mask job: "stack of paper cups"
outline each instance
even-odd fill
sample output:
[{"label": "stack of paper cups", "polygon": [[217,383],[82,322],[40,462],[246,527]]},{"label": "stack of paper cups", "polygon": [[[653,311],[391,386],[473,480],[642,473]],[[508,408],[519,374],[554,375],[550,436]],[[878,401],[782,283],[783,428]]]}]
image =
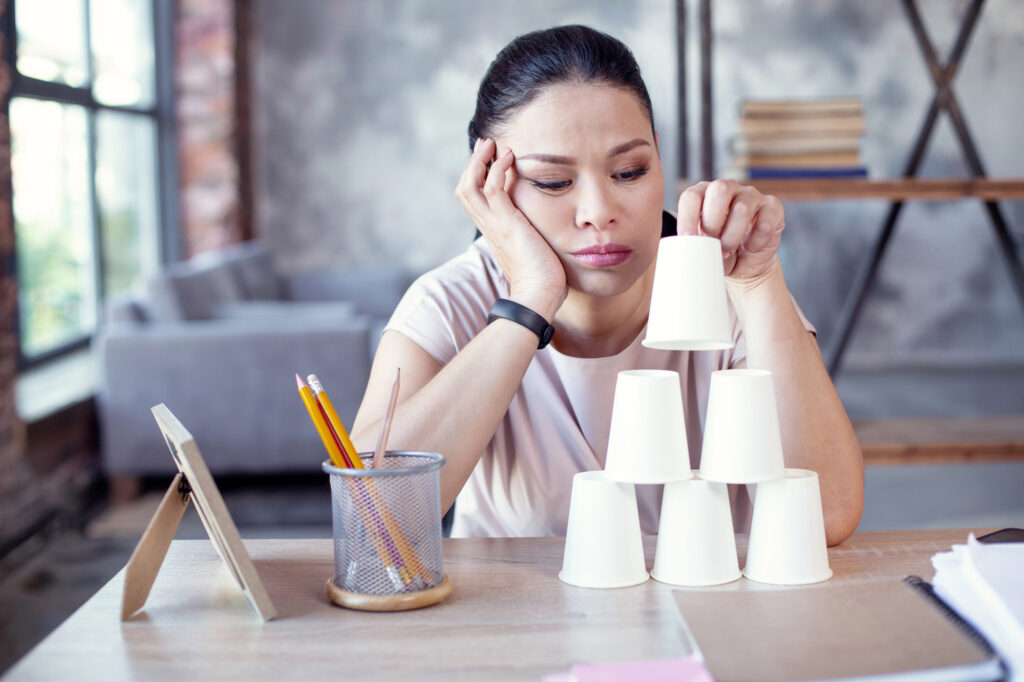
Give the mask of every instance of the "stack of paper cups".
[{"label": "stack of paper cups", "polygon": [[562,571],[558,576],[565,582],[582,587],[618,587],[636,584],[647,579],[634,483],[664,483],[688,479],[691,475],[679,376],[673,371],[636,370],[620,372],[617,378],[605,471],[579,473],[574,476]]},{"label": "stack of paper cups", "polygon": [[700,478],[727,484],[757,484],[748,550],[744,573],[749,579],[776,584],[802,584],[821,581],[830,577],[820,492],[816,472],[785,468],[772,376],[767,370],[719,370],[712,375],[700,470]]}]

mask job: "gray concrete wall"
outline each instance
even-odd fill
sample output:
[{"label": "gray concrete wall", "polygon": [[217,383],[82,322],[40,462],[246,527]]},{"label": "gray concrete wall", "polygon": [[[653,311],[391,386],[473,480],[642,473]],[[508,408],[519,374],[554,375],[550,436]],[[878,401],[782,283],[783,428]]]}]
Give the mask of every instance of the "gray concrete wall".
[{"label": "gray concrete wall", "polygon": [[[666,168],[675,168],[676,129],[674,1],[532,0],[517,3],[306,0],[257,0],[254,10],[257,32],[253,55],[257,232],[270,239],[281,268],[294,270],[331,263],[346,266],[399,262],[416,271],[438,264],[463,249],[474,229],[451,194],[467,156],[465,130],[479,80],[494,53],[516,34],[560,23],[585,23],[614,34],[634,49],[652,94]],[[899,176],[933,90],[900,5],[890,0],[719,0],[714,3],[716,144],[720,171],[728,167],[727,142],[738,129],[737,105],[743,97],[861,96],[865,103],[868,131],[862,147],[872,177]],[[921,361],[949,364],[1024,363],[1024,319],[982,207],[974,201],[908,204],[847,357],[851,365],[902,364]],[[1024,62],[1024,4],[1016,0],[989,0],[954,86],[982,157],[992,176],[1023,176],[1021,129],[1024,94],[1019,70]],[[783,259],[789,285],[827,343],[843,297],[888,207],[883,201],[788,204]],[[942,118],[920,174],[939,178],[966,172],[948,122]],[[964,1],[929,0],[920,4],[941,56],[947,54]],[[1002,203],[1017,239],[1024,233],[1024,202]],[[690,82],[696,86],[696,33],[690,42]],[[697,122],[696,87],[691,90],[691,121]]]}]

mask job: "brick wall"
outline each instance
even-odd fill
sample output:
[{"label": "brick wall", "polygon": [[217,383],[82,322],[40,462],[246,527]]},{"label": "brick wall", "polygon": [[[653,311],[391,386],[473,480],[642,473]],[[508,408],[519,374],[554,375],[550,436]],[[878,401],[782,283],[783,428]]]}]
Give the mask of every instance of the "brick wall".
[{"label": "brick wall", "polygon": [[[23,461],[23,429],[15,411],[15,393],[17,346],[15,325],[16,316],[17,283],[11,267],[14,261],[14,243],[10,177],[10,132],[5,106],[0,115],[0,544],[18,526],[23,504],[19,490],[25,486],[33,486]],[[10,69],[5,61],[0,63],[0,101],[6,103],[11,79]],[[0,17],[6,17],[7,2],[0,0]],[[0,54],[5,50],[5,33],[0,35]]]},{"label": "brick wall", "polygon": [[176,82],[183,256],[187,257],[251,237],[248,186],[248,128],[246,98],[247,68],[245,59],[248,0],[179,0],[176,39]]}]

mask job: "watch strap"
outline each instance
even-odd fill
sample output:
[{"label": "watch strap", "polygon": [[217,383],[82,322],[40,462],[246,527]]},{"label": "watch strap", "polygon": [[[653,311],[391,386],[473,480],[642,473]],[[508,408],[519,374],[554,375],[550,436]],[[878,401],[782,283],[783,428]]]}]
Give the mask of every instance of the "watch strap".
[{"label": "watch strap", "polygon": [[511,300],[499,298],[491,308],[487,320],[489,324],[497,319],[507,319],[523,326],[537,334],[540,340],[537,348],[542,349],[550,343],[555,331],[554,327],[542,316],[529,308]]}]

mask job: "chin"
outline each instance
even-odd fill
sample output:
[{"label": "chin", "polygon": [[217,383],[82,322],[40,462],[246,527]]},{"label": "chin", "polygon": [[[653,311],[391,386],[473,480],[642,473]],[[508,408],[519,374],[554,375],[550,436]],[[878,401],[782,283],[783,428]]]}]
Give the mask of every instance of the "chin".
[{"label": "chin", "polygon": [[588,296],[603,297],[610,297],[620,295],[630,290],[636,283],[643,272],[583,271],[585,272],[575,271],[568,276],[568,284],[570,288]]}]

